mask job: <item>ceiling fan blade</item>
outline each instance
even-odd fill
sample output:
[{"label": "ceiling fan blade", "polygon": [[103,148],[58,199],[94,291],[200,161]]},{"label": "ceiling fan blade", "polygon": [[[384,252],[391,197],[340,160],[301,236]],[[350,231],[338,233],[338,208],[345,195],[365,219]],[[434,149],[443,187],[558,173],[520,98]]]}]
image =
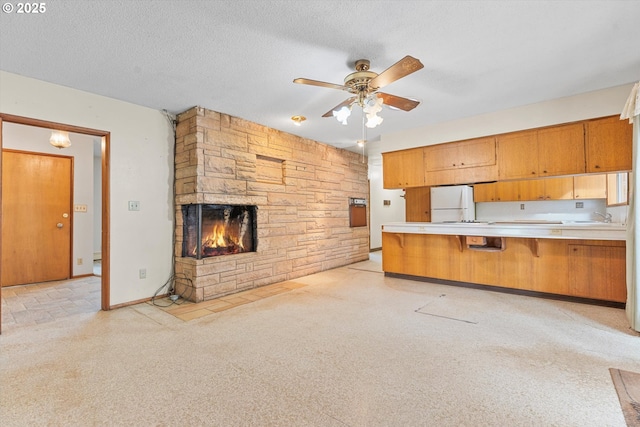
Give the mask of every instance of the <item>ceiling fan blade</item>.
[{"label": "ceiling fan blade", "polygon": [[373,89],[378,89],[423,68],[425,66],[417,59],[408,55],[394,64],[374,78],[369,83],[369,87]]},{"label": "ceiling fan blade", "polygon": [[383,104],[405,111],[410,111],[414,108],[420,104],[420,102],[406,98],[379,92],[376,94],[383,99]]},{"label": "ceiling fan blade", "polygon": [[356,99],[356,97],[352,97],[347,99],[340,104],[330,110],[321,117],[332,117],[333,115],[333,111],[339,110],[340,109],[345,106],[348,106],[353,103]]},{"label": "ceiling fan blade", "polygon": [[302,78],[297,78],[293,80],[294,83],[310,85],[331,88],[341,90],[348,90],[349,88],[345,86],[336,84],[319,81],[310,79]]}]

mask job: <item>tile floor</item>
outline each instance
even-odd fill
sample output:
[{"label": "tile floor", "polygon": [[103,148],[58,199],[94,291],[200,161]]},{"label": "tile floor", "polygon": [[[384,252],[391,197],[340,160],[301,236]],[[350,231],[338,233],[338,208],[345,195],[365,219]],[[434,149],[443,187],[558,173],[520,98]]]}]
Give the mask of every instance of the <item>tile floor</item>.
[{"label": "tile floor", "polygon": [[257,288],[202,302],[198,303],[194,303],[187,301],[179,300],[174,303],[167,298],[158,299],[149,303],[182,320],[187,321],[199,318],[246,304],[306,286],[305,284],[294,282],[296,281],[287,281]]},{"label": "tile floor", "polygon": [[[101,301],[100,277],[101,271],[101,262],[97,260],[94,264],[94,276],[64,281],[57,281],[7,287],[2,289],[2,326],[9,327],[15,325],[25,326],[44,323],[81,313],[92,313],[100,311]],[[212,300],[196,303],[183,300],[172,302],[167,298],[157,299],[148,303],[184,321],[196,319],[306,286],[305,284],[294,281],[287,281],[245,291]],[[372,252],[370,256],[370,264],[360,263],[358,267],[350,266],[350,268],[381,272],[381,252]]]},{"label": "tile floor", "polygon": [[82,313],[94,313],[100,310],[101,302],[101,278],[96,276],[91,276],[64,281],[56,281],[6,287],[2,289],[2,322],[3,328],[15,325],[23,326],[40,324]]}]

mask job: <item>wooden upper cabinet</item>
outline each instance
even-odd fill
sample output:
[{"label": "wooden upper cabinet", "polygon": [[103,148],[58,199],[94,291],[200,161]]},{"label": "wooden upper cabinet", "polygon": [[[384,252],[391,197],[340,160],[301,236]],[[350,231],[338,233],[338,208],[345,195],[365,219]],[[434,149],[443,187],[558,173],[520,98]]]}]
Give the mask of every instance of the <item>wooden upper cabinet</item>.
[{"label": "wooden upper cabinet", "polygon": [[586,146],[587,172],[624,171],[630,171],[632,168],[632,125],[624,120],[620,120],[618,116],[588,121],[586,125]]},{"label": "wooden upper cabinet", "polygon": [[383,187],[387,189],[399,188],[416,187],[424,186],[424,148],[411,149],[393,152],[383,153]]},{"label": "wooden upper cabinet", "polygon": [[573,177],[559,177],[557,178],[552,178],[544,179],[545,189],[545,195],[544,193],[545,200],[565,200],[574,198],[574,182]]},{"label": "wooden upper cabinet", "polygon": [[554,200],[573,199],[573,192],[574,186],[572,177],[560,177],[553,178],[526,180],[517,182],[519,190],[519,201]]},{"label": "wooden upper cabinet", "polygon": [[537,131],[538,157],[538,172],[539,176],[555,176],[585,173],[585,159],[584,126],[582,123],[568,125],[558,126],[542,129]]},{"label": "wooden upper cabinet", "polygon": [[578,123],[541,129],[522,131],[500,136],[498,142],[499,175],[500,179],[517,179],[556,176],[585,173],[584,124]]},{"label": "wooden upper cabinet", "polygon": [[590,175],[576,176],[573,178],[574,184],[574,199],[605,199],[607,196],[607,174],[592,174]]},{"label": "wooden upper cabinet", "polygon": [[496,198],[496,183],[485,183],[481,184],[476,184],[473,186],[474,190],[474,202],[478,203],[479,202],[491,202],[496,201],[495,196]]},{"label": "wooden upper cabinet", "polygon": [[513,179],[534,178],[538,176],[538,159],[537,134],[535,130],[533,131],[525,131],[498,136],[498,159],[499,177],[501,180],[508,179]]},{"label": "wooden upper cabinet", "polygon": [[429,146],[425,148],[425,170],[429,171],[433,171],[462,168],[467,168],[496,165],[496,156],[495,137],[489,137]]}]

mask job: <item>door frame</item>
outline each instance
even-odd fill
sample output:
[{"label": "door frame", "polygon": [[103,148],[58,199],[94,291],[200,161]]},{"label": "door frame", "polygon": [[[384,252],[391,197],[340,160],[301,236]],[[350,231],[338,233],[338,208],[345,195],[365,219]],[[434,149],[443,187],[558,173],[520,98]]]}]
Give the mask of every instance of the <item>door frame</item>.
[{"label": "door frame", "polygon": [[[43,128],[64,131],[98,137],[102,138],[101,147],[101,168],[102,182],[101,195],[102,201],[101,224],[101,240],[102,262],[101,285],[101,309],[105,311],[110,310],[110,212],[110,132],[106,131],[54,122],[2,113],[0,113],[0,153],[3,147],[2,138],[2,130],[4,122],[19,124]],[[2,201],[2,187],[1,182],[2,164],[2,160],[0,155],[0,206]],[[1,322],[1,307],[0,310],[0,334],[2,325]],[[2,240],[0,237],[0,252],[2,249]],[[2,213],[0,209],[0,224],[2,217]],[[2,291],[1,286],[0,289],[0,298]]]}]

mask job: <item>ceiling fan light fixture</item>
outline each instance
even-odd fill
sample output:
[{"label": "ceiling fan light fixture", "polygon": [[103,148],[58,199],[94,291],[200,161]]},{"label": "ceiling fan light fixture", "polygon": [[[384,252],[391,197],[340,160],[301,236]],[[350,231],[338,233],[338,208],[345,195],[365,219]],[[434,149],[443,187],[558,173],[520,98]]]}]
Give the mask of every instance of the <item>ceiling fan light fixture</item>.
[{"label": "ceiling fan light fixture", "polygon": [[370,128],[374,128],[379,125],[383,122],[383,118],[379,116],[375,113],[369,113],[366,115],[367,117],[366,127]]},{"label": "ceiling fan light fixture", "polygon": [[306,118],[305,116],[298,115],[294,115],[296,116],[292,116],[291,119],[294,123],[294,125],[299,126],[301,126],[302,122],[303,122],[307,119]]},{"label": "ceiling fan light fixture", "polygon": [[351,108],[346,106],[344,106],[338,110],[334,110],[333,112],[333,116],[340,122],[344,125],[347,125],[347,118],[350,116],[351,112]]},{"label": "ceiling fan light fixture", "polygon": [[53,130],[50,137],[50,144],[55,147],[59,149],[67,148],[71,146],[71,143],[69,137],[69,133],[65,131],[61,131]]},{"label": "ceiling fan light fixture", "polygon": [[363,147],[364,147],[367,141],[363,139],[359,139],[361,140],[357,140],[357,146],[362,148]]}]

